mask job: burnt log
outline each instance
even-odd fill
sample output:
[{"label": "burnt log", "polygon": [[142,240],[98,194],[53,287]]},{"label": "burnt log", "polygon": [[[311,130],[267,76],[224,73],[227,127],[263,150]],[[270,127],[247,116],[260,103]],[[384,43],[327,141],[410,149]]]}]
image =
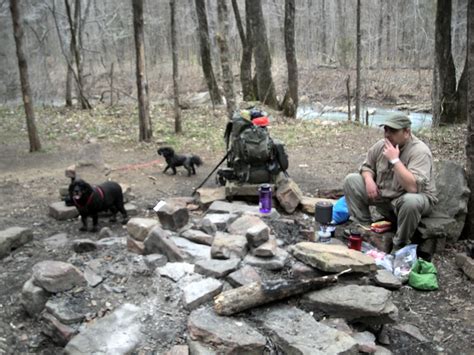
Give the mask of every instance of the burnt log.
[{"label": "burnt log", "polygon": [[350,271],[349,269],[337,274],[308,279],[298,280],[282,280],[262,282],[258,281],[233,289],[223,292],[214,298],[214,309],[217,314],[227,316],[274,301],[283,299],[292,296],[323,288],[333,284],[337,282],[340,275]]}]

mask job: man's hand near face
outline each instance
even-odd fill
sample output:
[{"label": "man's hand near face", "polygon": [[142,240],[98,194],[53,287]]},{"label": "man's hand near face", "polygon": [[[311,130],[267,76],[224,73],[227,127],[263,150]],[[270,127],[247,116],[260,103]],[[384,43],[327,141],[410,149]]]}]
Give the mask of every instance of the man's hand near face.
[{"label": "man's hand near face", "polygon": [[398,144],[395,146],[391,143],[389,139],[385,138],[385,143],[383,151],[383,155],[388,161],[392,161],[395,159],[399,158],[400,153]]}]

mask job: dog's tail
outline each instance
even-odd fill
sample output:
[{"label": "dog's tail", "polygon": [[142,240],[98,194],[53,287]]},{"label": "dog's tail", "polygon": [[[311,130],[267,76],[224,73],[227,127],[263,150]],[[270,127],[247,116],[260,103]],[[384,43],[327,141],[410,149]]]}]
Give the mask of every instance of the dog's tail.
[{"label": "dog's tail", "polygon": [[198,156],[196,155],[192,155],[191,157],[191,161],[193,165],[199,166],[203,164],[203,163],[202,159]]}]

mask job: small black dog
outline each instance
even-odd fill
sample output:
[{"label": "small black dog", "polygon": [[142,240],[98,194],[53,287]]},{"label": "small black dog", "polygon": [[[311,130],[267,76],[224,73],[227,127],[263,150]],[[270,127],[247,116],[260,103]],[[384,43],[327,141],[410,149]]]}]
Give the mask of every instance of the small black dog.
[{"label": "small black dog", "polygon": [[176,154],[174,150],[170,147],[163,147],[158,149],[157,153],[165,158],[167,165],[163,172],[164,174],[171,167],[174,176],[176,173],[176,167],[183,166],[187,171],[189,177],[192,174],[196,174],[195,166],[199,166],[203,163],[200,157],[196,155],[182,155]]},{"label": "small black dog", "polygon": [[110,221],[115,223],[116,219],[116,212],[121,212],[123,219],[122,223],[125,224],[128,220],[127,212],[124,207],[122,188],[118,183],[110,181],[97,186],[93,187],[82,179],[75,179],[69,187],[70,198],[78,210],[81,217],[82,224],[81,231],[87,231],[87,219],[90,215],[93,220],[93,225],[92,232],[96,232],[98,223],[98,213],[104,211],[110,210],[112,214]]}]

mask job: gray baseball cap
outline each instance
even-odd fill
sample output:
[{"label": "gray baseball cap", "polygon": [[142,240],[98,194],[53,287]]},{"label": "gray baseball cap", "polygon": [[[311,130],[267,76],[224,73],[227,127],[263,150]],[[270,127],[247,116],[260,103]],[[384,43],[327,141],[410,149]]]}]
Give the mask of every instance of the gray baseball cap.
[{"label": "gray baseball cap", "polygon": [[407,116],[403,114],[393,114],[386,119],[384,123],[379,125],[380,126],[387,126],[394,129],[399,130],[397,129],[410,128],[411,126],[411,121],[408,116]]}]

